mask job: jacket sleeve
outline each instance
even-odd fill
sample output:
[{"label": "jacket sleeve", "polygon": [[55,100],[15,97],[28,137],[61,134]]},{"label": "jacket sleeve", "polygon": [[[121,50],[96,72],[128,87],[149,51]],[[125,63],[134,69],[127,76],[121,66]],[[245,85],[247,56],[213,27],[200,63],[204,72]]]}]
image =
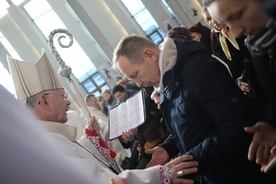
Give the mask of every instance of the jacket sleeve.
[{"label": "jacket sleeve", "polygon": [[174,141],[173,136],[171,133],[168,137],[163,143],[159,144],[159,146],[164,148],[167,152],[170,158],[174,158],[179,152],[179,151]]}]

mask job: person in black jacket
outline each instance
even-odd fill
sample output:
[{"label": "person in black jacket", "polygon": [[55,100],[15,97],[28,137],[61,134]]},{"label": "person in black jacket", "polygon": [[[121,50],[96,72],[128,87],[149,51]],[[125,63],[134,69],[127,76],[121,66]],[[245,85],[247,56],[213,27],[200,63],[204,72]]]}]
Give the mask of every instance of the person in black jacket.
[{"label": "person in black jacket", "polygon": [[244,68],[245,63],[247,62],[251,63],[251,56],[245,44],[244,43],[245,36],[242,36],[236,39],[233,33],[228,26],[224,24],[220,24],[211,17],[207,9],[203,8],[204,10],[202,14],[205,21],[212,28],[211,31],[211,43],[212,53],[217,56],[221,59],[228,65],[233,77],[235,80],[242,75]]},{"label": "person in black jacket", "polygon": [[129,35],[120,41],[114,51],[113,62],[115,67],[127,78],[134,81],[139,87],[144,86],[144,87],[153,86],[160,89],[161,93],[160,103],[163,117],[171,131],[170,135],[163,143],[156,147],[145,152],[155,154],[148,166],[163,164],[178,155],[193,155],[194,160],[199,162],[199,171],[194,179],[201,183],[217,183],[221,184],[246,183],[263,183],[263,173],[259,172],[259,166],[247,160],[247,149],[253,136],[244,131],[244,127],[254,125],[258,119],[244,95],[230,75],[226,67],[211,56],[211,53],[199,43],[191,40],[177,39],[166,38],[160,49],[148,39],[133,35]]},{"label": "person in black jacket", "polygon": [[[268,171],[264,169],[269,163],[269,161],[275,160],[276,155],[273,151],[272,147],[276,145],[276,140],[271,133],[276,126],[276,56],[276,33],[275,10],[275,1],[270,1],[266,0],[262,1],[255,0],[251,1],[247,0],[203,0],[202,4],[206,7],[213,18],[218,21],[227,23],[237,38],[238,37],[244,35],[248,36],[245,41],[250,51],[253,61],[253,66],[256,73],[257,81],[260,87],[260,93],[257,97],[259,102],[260,110],[263,114],[262,118],[255,126],[244,129],[251,133],[255,133],[248,153],[248,157],[251,161],[255,158],[256,163],[262,166],[262,171]],[[250,86],[247,82],[241,81],[237,83],[246,94]],[[264,7],[267,2],[268,6],[266,6],[267,13],[264,8]]]}]

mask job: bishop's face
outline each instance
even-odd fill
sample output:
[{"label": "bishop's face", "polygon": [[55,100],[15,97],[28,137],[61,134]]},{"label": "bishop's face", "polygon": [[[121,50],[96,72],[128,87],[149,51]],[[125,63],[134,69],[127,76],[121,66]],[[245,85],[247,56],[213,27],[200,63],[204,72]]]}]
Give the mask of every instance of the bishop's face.
[{"label": "bishop's face", "polygon": [[251,36],[255,35],[262,30],[265,26],[269,18],[263,9],[264,1],[260,0],[216,0],[209,6],[207,8],[212,18],[221,24],[226,22],[236,37],[243,35],[251,35]]},{"label": "bishop's face", "polygon": [[132,62],[127,58],[124,56],[119,56],[117,66],[122,74],[127,78],[133,81],[137,84],[138,87],[148,87],[152,86],[157,87],[159,86],[160,76],[159,63],[158,58],[148,57],[144,57],[142,62],[136,63]]},{"label": "bishop's face", "polygon": [[68,120],[66,111],[67,112],[69,109],[69,105],[70,107],[71,102],[68,100],[67,95],[63,89],[59,89],[55,90],[52,90],[45,94],[47,95],[44,95],[48,98],[48,102],[50,109],[49,113],[49,117],[48,117],[50,121],[53,121],[57,122],[64,123]]}]

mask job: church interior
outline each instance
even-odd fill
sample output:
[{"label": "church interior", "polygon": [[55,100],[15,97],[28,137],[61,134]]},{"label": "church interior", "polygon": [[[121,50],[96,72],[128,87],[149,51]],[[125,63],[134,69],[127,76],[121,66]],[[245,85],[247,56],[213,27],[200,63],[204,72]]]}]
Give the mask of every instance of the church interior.
[{"label": "church interior", "polygon": [[[67,30],[73,37],[73,45],[63,49],[58,43],[58,38],[63,33],[54,34],[53,43],[60,56],[68,66],[72,68],[72,73],[71,77],[74,81],[82,97],[89,93],[99,96],[102,91],[106,89],[111,89],[116,83],[114,77],[121,74],[112,68],[112,56],[114,47],[122,37],[131,34],[147,37],[158,45],[163,41],[166,33],[173,27],[179,26],[190,27],[199,22],[203,23],[201,16],[201,10],[200,3],[196,0],[153,0],[149,1],[145,0],[123,0],[119,1],[107,0],[83,0],[79,1],[73,0],[1,0],[0,31],[0,50],[1,72],[0,83],[12,93],[16,97],[15,91],[7,62],[7,56],[30,62],[36,62],[43,50],[47,53],[52,64],[58,74],[59,65],[49,46],[49,36],[52,31],[59,29]],[[63,85],[73,99],[76,100],[72,92],[67,83],[67,79],[60,76]],[[65,38],[61,39],[62,44],[67,45],[70,39],[65,35]]]}]

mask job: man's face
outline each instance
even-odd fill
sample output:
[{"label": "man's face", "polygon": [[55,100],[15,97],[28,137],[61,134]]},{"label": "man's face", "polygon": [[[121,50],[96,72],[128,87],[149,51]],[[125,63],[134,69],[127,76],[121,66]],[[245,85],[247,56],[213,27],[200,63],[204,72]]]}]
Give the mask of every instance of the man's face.
[{"label": "man's face", "polygon": [[117,91],[114,95],[115,98],[121,102],[125,102],[126,100],[126,93],[125,92]]},{"label": "man's face", "polygon": [[209,25],[214,29],[218,31],[219,31],[225,26],[224,24],[220,24],[215,20],[211,17],[208,11],[209,10],[205,10],[205,11],[202,15],[208,25]]},{"label": "man's face", "polygon": [[263,9],[263,2],[265,1],[259,0],[216,0],[209,6],[207,8],[212,18],[221,24],[226,22],[236,37],[243,35],[251,35],[251,36],[255,35],[262,30],[265,26],[269,18]]},{"label": "man's face", "polygon": [[202,35],[199,33],[195,32],[191,32],[191,35],[194,41],[196,41],[200,42]]},{"label": "man's face", "polygon": [[49,116],[50,117],[48,117],[50,121],[61,122],[59,123],[64,123],[68,120],[66,111],[68,111],[71,103],[67,98],[67,96],[64,90],[62,89],[58,89],[56,90],[52,90],[46,93],[45,98],[46,96],[49,104],[50,109]]},{"label": "man's face", "polygon": [[159,67],[158,58],[154,57],[148,57],[143,59],[145,60],[141,63],[131,63],[128,58],[124,57],[125,56],[120,56],[118,59],[118,65],[117,65],[121,73],[127,78],[134,81],[137,85],[139,87],[148,87],[152,86],[157,87],[159,86],[160,76],[160,72]]},{"label": "man's face", "polygon": [[90,95],[89,100],[87,104],[89,106],[96,107],[94,108],[100,109],[100,105],[97,98],[93,96],[91,96]]}]

